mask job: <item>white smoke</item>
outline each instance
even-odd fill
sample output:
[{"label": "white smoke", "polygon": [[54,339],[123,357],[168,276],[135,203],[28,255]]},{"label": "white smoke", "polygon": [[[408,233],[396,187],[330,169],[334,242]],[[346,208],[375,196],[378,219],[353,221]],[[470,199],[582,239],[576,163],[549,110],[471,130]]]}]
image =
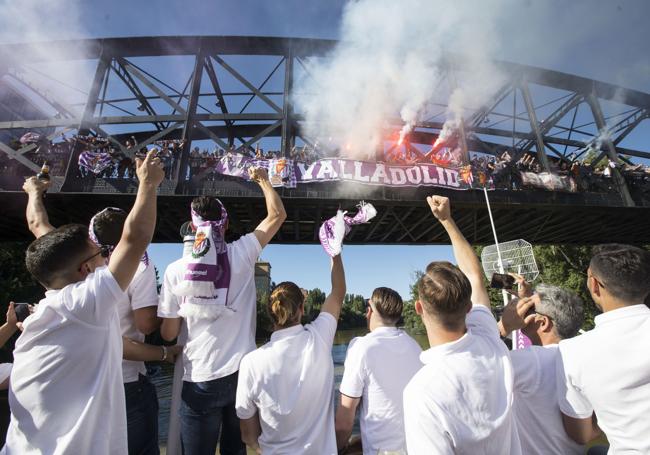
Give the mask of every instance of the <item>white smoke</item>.
[{"label": "white smoke", "polygon": [[[29,55],[12,55],[12,63],[9,68],[10,77],[4,77],[27,94],[39,94],[63,103],[80,102],[84,100],[92,79],[94,62],[69,60],[63,51],[47,44],[54,40],[85,38],[88,34],[80,13],[82,4],[82,0],[5,0],[0,9],[0,44],[15,43],[37,43],[30,47]],[[34,99],[39,105],[43,105],[43,99]]]},{"label": "white smoke", "polygon": [[[340,42],[330,54],[320,60],[310,60],[307,74],[297,82],[293,100],[298,112],[304,115],[303,131],[307,137],[333,137],[342,154],[355,157],[374,154],[389,134],[399,132],[400,142],[428,112],[428,104],[444,80],[452,93],[448,101],[447,123],[442,132],[447,135],[457,128],[469,109],[477,109],[493,94],[505,78],[490,60],[498,46],[497,24],[500,14],[512,4],[512,0],[484,0],[477,8],[477,2],[448,2],[440,0],[360,0],[348,3],[343,14]],[[447,73],[445,61],[459,55],[463,69]]]}]

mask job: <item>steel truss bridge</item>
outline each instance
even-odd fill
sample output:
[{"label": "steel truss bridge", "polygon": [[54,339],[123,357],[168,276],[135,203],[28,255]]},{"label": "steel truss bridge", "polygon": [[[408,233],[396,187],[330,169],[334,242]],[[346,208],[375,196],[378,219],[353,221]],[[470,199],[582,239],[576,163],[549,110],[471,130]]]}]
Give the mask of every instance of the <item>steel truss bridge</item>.
[{"label": "steel truss bridge", "polygon": [[[105,137],[127,154],[125,142],[133,134],[141,147],[163,139],[185,139],[178,172],[161,187],[159,224],[155,241],[176,242],[179,224],[187,219],[189,200],[198,193],[220,196],[231,213],[233,236],[251,230],[263,216],[265,206],[255,185],[239,181],[178,178],[187,175],[190,150],[197,141],[210,141],[225,150],[231,146],[251,149],[260,140],[272,141],[285,157],[295,145],[313,146],[318,139],[306,137],[301,128],[303,118],[290,101],[298,77],[309,77],[310,60],[322,58],[336,45],[336,41],[289,38],[224,36],[114,38],[0,46],[0,81],[9,81],[35,97],[44,108],[22,114],[0,98],[0,137],[19,137],[27,131],[46,131],[52,139],[62,130]],[[650,159],[650,153],[630,139],[650,122],[650,94],[560,72],[503,62],[498,64],[508,77],[487,103],[472,108],[461,125],[463,158],[468,161],[472,151],[496,155],[507,149],[517,156],[533,153],[546,171],[554,163],[590,154],[594,163],[606,158],[619,163],[638,163]],[[449,242],[441,228],[433,221],[423,198],[434,191],[451,196],[458,224],[471,241],[485,244],[493,241],[482,191],[450,191],[428,188],[374,188],[361,185],[312,184],[280,190],[289,218],[274,241],[282,243],[316,243],[319,224],[339,207],[353,210],[360,198],[375,203],[379,214],[371,224],[354,227],[350,243],[428,244]],[[537,190],[489,192],[500,241],[522,238],[535,243],[650,242],[650,219],[646,197],[628,184],[615,168],[610,192],[573,194]],[[75,147],[64,174],[53,178],[54,184],[45,201],[54,224],[86,222],[94,212],[109,204],[129,208],[137,183],[128,179],[78,179],[76,162],[82,149]],[[24,220],[25,195],[20,191],[22,179],[40,169],[29,157],[35,146],[10,147],[7,140],[0,142],[0,151],[21,164],[20,174],[0,177],[1,196],[5,212],[0,224],[3,240],[29,240]],[[411,134],[409,147],[434,143],[443,125],[449,90],[466,69],[461,57],[450,57],[443,64],[447,86],[439,88],[443,100],[432,100],[427,120],[419,123]],[[47,82],[47,65],[81,63],[94,67],[86,90],[68,86],[83,95],[81,101],[72,103],[59,97],[48,83],[36,83],[25,75],[35,71]],[[403,125],[395,118],[393,132]]]}]

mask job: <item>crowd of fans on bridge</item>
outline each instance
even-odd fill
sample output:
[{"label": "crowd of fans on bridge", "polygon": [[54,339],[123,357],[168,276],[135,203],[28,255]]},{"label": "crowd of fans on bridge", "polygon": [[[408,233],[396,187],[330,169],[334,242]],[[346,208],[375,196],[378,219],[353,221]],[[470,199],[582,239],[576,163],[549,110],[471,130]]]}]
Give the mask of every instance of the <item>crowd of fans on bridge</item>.
[{"label": "crowd of fans on bridge", "polygon": [[[575,153],[563,158],[548,157],[550,173],[546,173],[536,155],[531,152],[515,152],[507,150],[495,155],[480,153],[471,153],[469,163],[463,164],[459,147],[434,147],[427,153],[410,154],[398,147],[394,147],[368,158],[390,164],[409,165],[423,162],[469,170],[483,182],[492,182],[497,189],[518,190],[540,186],[531,183],[531,175],[548,175],[563,178],[564,187],[573,191],[607,192],[616,190],[614,175],[615,169],[624,177],[629,187],[645,192],[650,189],[650,166],[603,158],[594,164],[590,158],[579,160]],[[60,134],[55,142],[43,135],[31,132],[25,134],[10,145],[17,151],[26,146],[31,148],[24,156],[39,166],[47,162],[52,176],[65,176],[69,160],[75,148],[81,149],[77,163],[77,178],[130,179],[135,177],[135,157],[144,155],[148,148],[156,148],[164,168],[166,179],[179,179],[181,156],[186,143],[182,140],[161,140],[142,146],[133,135],[122,144],[115,140],[98,136]],[[221,178],[214,170],[218,162],[228,154],[242,154],[258,160],[282,158],[281,151],[264,151],[258,145],[226,149],[219,147],[211,150],[195,147],[190,150],[184,178],[198,180],[213,180]],[[312,146],[293,147],[289,154],[289,159],[310,164],[320,158],[324,151]],[[22,175],[22,164],[3,153],[0,158],[0,173],[7,175]]]}]

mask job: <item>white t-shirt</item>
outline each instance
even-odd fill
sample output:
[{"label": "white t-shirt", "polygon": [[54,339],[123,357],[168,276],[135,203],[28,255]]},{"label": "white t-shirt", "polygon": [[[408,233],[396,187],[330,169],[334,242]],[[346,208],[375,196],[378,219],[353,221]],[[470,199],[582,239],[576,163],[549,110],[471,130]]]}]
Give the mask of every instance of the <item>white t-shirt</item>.
[{"label": "white t-shirt", "polygon": [[456,341],[433,347],[422,353],[421,358],[424,365],[407,386],[404,393],[405,427],[408,453],[412,455],[428,454],[519,455],[521,451],[514,418],[513,403],[513,373],[508,350],[499,337],[496,322],[488,308],[475,305],[466,317],[467,333]]},{"label": "white t-shirt", "polygon": [[641,304],[610,311],[596,316],[594,329],[577,337],[560,342],[557,371],[559,407],[564,414],[576,418],[589,418],[595,411],[599,427],[605,432],[610,445],[609,454],[650,453],[650,356],[648,352],[650,345],[650,309]]},{"label": "white t-shirt", "polygon": [[[242,357],[247,353],[255,349],[256,309],[256,291],[254,279],[254,264],[262,249],[254,233],[250,233],[227,245],[228,258],[230,262],[230,283],[228,291],[228,307],[234,311],[226,311],[217,319],[193,317],[184,318],[187,328],[187,338],[183,351],[184,381],[193,382],[204,382],[227,376],[237,371]],[[182,298],[170,292],[183,278],[185,271],[185,260],[181,258],[168,266],[165,272],[158,310],[158,316],[165,318],[178,318]]]},{"label": "white t-shirt", "polygon": [[337,321],[331,314],[323,312],[310,324],[294,326],[274,332],[269,343],[246,355],[241,362],[236,402],[237,415],[241,419],[251,419],[258,411],[262,430],[259,443],[264,455],[280,454],[291,455],[295,454],[336,455],[337,451],[334,423],[333,384],[333,364],[331,352]]},{"label": "white t-shirt", "polygon": [[378,327],[363,337],[354,338],[348,346],[345,363],[345,368],[340,388],[341,393],[353,398],[361,398],[360,421],[361,433],[364,455],[376,455],[379,450],[399,451],[407,449],[404,432],[403,401],[404,388],[415,374],[422,366],[420,359],[421,349],[417,342],[402,330],[392,327]]},{"label": "white t-shirt", "polygon": [[60,290],[47,292],[35,311],[24,323],[24,330],[15,345],[14,364],[10,379],[9,400],[12,415],[3,454],[127,454],[126,410],[121,368],[122,346],[117,308],[117,302],[124,298],[124,294],[107,267],[101,267],[91,274],[84,281],[69,285]]},{"label": "white t-shirt", "polygon": [[[135,310],[147,307],[156,307],[158,303],[157,285],[154,266],[152,262],[147,265],[141,262],[131,283],[127,289],[126,297],[119,302],[118,309],[118,313],[120,320],[121,334],[126,337],[144,343],[145,335],[138,331],[135,325],[134,312]],[[122,360],[123,382],[126,383],[137,381],[139,374],[146,374],[146,368],[143,361]]]},{"label": "white t-shirt", "polygon": [[557,400],[556,371],[556,360],[559,355],[558,344],[543,346],[531,346],[525,349],[510,352],[514,375],[514,407],[518,433],[521,443],[522,453],[529,455],[545,455],[549,454],[576,455],[582,455],[585,451],[584,447],[571,440],[565,432]]}]

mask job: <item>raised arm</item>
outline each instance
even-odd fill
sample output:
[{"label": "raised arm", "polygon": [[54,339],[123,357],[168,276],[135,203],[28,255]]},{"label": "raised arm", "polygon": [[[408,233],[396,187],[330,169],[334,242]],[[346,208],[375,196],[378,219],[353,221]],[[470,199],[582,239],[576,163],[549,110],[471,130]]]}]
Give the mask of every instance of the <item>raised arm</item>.
[{"label": "raised arm", "polygon": [[264,195],[266,204],[267,215],[256,228],[254,233],[262,248],[266,246],[277,232],[286,218],[286,212],[283,204],[279,196],[269,181],[266,169],[260,168],[250,168],[249,174],[252,180],[257,182],[260,186]]},{"label": "raised arm", "polygon": [[28,194],[28,201],[26,209],[26,218],[30,232],[37,238],[42,236],[55,229],[50,223],[43,201],[43,195],[50,186],[50,182],[41,180],[34,176],[26,180],[23,186],[23,190]]},{"label": "raised arm", "polygon": [[140,260],[151,240],[154,232],[156,221],[156,191],[158,186],[164,178],[164,171],[158,158],[154,158],[153,151],[148,153],[144,160],[136,159],[137,175],[139,179],[138,191],[134,205],[126,219],[121,238],[112,255],[109,264],[109,268],[120,287],[126,291],[139,265]]},{"label": "raised arm", "polygon": [[321,308],[321,312],[327,312],[334,316],[334,318],[338,320],[346,291],[345,275],[341,255],[339,254],[331,259],[331,292],[327,297]]},{"label": "raised arm", "polygon": [[488,294],[484,284],[483,274],[479,260],[473,248],[465,238],[458,228],[451,216],[449,199],[445,197],[435,195],[427,197],[427,201],[434,215],[445,229],[450,238],[456,261],[461,271],[466,275],[470,282],[472,289],[472,302],[478,305],[482,305],[490,308],[490,302]]}]

